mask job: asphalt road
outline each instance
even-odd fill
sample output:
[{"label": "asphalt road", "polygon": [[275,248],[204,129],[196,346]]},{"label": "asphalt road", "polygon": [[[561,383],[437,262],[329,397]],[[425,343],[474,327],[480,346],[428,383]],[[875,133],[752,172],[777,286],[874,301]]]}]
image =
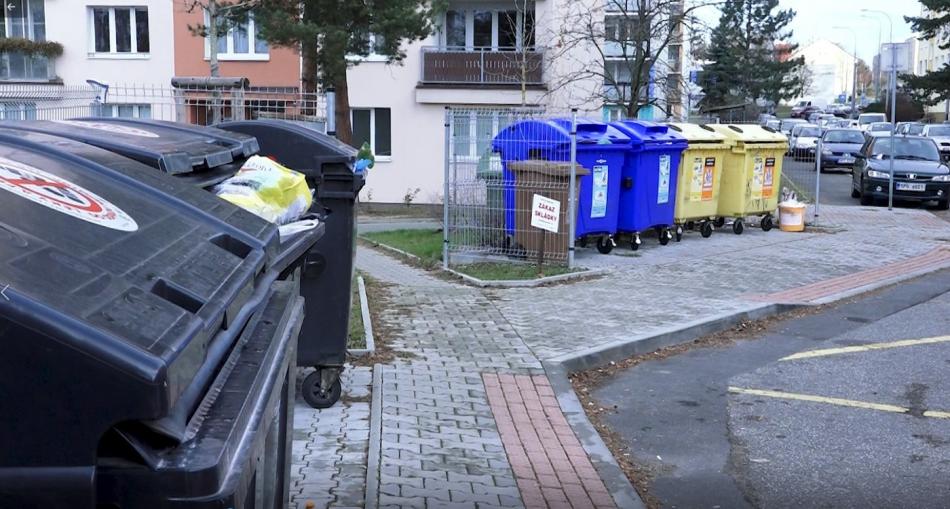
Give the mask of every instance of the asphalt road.
[{"label": "asphalt road", "polygon": [[[603,419],[623,439],[637,462],[654,474],[649,491],[667,507],[947,507],[950,492],[950,419],[923,416],[926,409],[950,411],[950,386],[945,376],[950,363],[950,342],[790,361],[778,360],[797,352],[872,342],[877,343],[947,334],[950,326],[950,271],[944,271],[816,314],[777,323],[756,338],[723,347],[699,348],[662,360],[646,362],[619,373],[592,393],[602,406],[617,409]],[[838,404],[729,392],[733,390],[762,390],[845,399],[910,409],[908,413],[842,406]]]}]

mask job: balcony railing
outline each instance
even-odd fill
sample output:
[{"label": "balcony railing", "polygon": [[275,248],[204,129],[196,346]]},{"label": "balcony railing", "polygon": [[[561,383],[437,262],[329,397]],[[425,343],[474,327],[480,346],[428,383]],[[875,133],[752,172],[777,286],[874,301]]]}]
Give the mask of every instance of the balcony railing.
[{"label": "balcony railing", "polygon": [[40,55],[31,55],[19,52],[0,53],[0,81],[15,82],[49,82],[57,79],[55,71],[54,60]]},{"label": "balcony railing", "polygon": [[422,83],[432,85],[438,84],[469,85],[519,85],[523,82],[528,85],[543,85],[544,52],[531,49],[522,50],[513,48],[497,50],[485,49],[446,48],[427,47],[422,49]]}]

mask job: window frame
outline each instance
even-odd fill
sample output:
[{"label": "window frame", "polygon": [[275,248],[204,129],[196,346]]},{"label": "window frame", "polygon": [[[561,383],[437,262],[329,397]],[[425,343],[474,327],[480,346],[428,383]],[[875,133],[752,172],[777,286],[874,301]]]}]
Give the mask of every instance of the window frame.
[{"label": "window frame", "polygon": [[[509,5],[490,3],[483,5],[464,4],[448,10],[441,15],[441,20],[438,36],[440,47],[447,49],[466,51],[490,51],[488,52],[534,50],[537,45],[537,17],[536,4],[532,4],[529,10],[524,11],[514,9]],[[464,17],[465,46],[448,46],[447,19],[448,11],[463,13]],[[475,14],[482,12],[491,12],[491,44],[487,46],[478,46],[474,45],[475,33]],[[517,11],[516,28],[516,47],[500,47],[499,43],[503,17],[507,12]],[[531,44],[525,48],[525,39],[528,14],[532,17],[531,25],[533,32],[530,37]]]},{"label": "window frame", "polygon": [[[137,11],[143,9],[148,12],[148,5],[87,5],[88,44],[88,58],[95,59],[140,60],[151,58],[151,16],[148,17],[148,23],[149,52],[138,52]],[[110,52],[96,52],[95,9],[108,9],[109,15],[109,40]],[[116,10],[129,10],[130,36],[130,52],[117,52]]]},{"label": "window frame", "polygon": [[[120,118],[143,119],[149,120],[153,118],[151,114],[152,112],[151,104],[145,103],[103,103],[98,106],[100,110],[98,116],[104,118]],[[118,115],[119,107],[123,107],[126,106],[131,106],[133,109],[133,117],[122,117]],[[149,115],[146,117],[141,116],[142,108],[148,108]],[[109,108],[110,114],[107,116],[102,114],[102,109]]]},{"label": "window frame", "polygon": [[[355,119],[353,114],[357,111],[369,111],[369,123],[370,146],[376,162],[391,162],[393,157],[392,153],[393,149],[392,122],[392,109],[379,107],[367,107],[363,108],[351,108],[350,113],[351,127]],[[390,155],[381,155],[377,153],[376,124],[377,110],[385,109],[390,111]]]},{"label": "window frame", "polygon": [[[490,139],[479,136],[479,120],[486,119],[491,119],[493,137],[517,120],[510,115],[502,111],[465,111],[465,117],[461,115],[461,111],[454,113],[450,121],[451,137],[451,150],[454,157],[463,162],[477,162],[486,154],[493,158]],[[463,134],[456,132],[456,121],[465,119],[465,126],[468,132]],[[486,151],[479,153],[478,148],[480,141],[487,141]],[[464,142],[467,147],[466,153],[462,153],[456,149]],[[465,140],[460,140],[458,136],[464,136]],[[503,120],[508,122],[503,124]]]},{"label": "window frame", "polygon": [[[46,10],[45,0],[22,0],[24,9],[24,16],[16,19],[21,21],[23,30],[23,37],[29,40],[36,41],[45,41],[46,28],[45,12]],[[36,30],[37,22],[34,18],[34,13],[33,4],[37,3],[43,6],[43,19],[41,23],[43,26],[43,37],[38,40],[36,36]],[[11,37],[11,29],[14,22],[4,8],[2,25],[3,31],[2,37]],[[3,5],[6,6],[6,1]]]},{"label": "window frame", "polygon": [[[267,49],[266,53],[258,53],[256,48],[257,42],[257,32],[256,21],[253,13],[248,13],[246,24],[247,24],[248,53],[234,53],[234,40],[233,35],[236,25],[231,27],[226,35],[218,37],[219,39],[223,37],[226,41],[226,53],[217,52],[218,61],[259,61],[261,62],[270,61],[270,54],[271,48],[270,44],[264,41],[267,45]],[[204,39],[204,60],[209,61],[211,56],[210,37],[205,36]],[[203,17],[206,25],[210,25],[210,19],[206,10]]]}]

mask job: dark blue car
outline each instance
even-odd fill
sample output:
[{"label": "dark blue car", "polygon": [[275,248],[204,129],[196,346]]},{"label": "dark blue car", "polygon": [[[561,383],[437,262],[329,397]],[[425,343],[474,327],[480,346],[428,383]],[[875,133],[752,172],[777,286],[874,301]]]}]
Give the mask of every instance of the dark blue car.
[{"label": "dark blue car", "polygon": [[865,136],[861,131],[854,129],[830,129],[823,134],[822,140],[821,169],[837,168],[852,169],[865,141]]}]

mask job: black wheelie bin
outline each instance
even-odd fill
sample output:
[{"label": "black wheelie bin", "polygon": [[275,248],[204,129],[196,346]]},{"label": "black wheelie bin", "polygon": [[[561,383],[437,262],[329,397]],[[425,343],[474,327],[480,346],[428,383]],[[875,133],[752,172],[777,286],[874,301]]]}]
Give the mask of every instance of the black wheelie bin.
[{"label": "black wheelie bin", "polygon": [[253,155],[267,156],[290,168],[306,175],[309,187],[315,191],[312,212],[320,217],[326,232],[306,257],[300,285],[307,309],[298,347],[298,366],[317,368],[305,378],[301,391],[308,404],[316,408],[326,408],[337,402],[341,393],[340,377],[345,361],[351,293],[350,288],[354,268],[357,197],[364,184],[363,176],[353,171],[357,151],[329,136],[294,123],[270,120],[227,122],[212,128],[164,121],[102,118],[79,118],[68,120],[15,122],[17,128],[54,134],[97,146],[134,159],[203,188],[208,188],[235,174],[245,159]]},{"label": "black wheelie bin", "polygon": [[288,506],[295,381],[296,338],[305,313],[296,278],[279,279],[282,274],[295,271],[324,230],[320,227],[281,240],[275,226],[210,194],[118,154],[75,141],[24,130],[0,128],[0,360],[0,508],[213,508],[276,509]]}]

